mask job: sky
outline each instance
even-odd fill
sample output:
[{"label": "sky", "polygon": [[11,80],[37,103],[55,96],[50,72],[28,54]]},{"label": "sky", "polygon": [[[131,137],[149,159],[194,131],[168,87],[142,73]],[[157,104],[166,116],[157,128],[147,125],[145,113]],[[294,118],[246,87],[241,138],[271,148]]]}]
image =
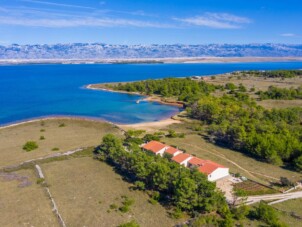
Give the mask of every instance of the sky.
[{"label": "sky", "polygon": [[126,44],[194,44],[227,43],[234,44],[257,43],[277,43],[302,44],[302,0],[170,0],[62,0],[0,0],[0,45],[19,44],[89,43]]}]

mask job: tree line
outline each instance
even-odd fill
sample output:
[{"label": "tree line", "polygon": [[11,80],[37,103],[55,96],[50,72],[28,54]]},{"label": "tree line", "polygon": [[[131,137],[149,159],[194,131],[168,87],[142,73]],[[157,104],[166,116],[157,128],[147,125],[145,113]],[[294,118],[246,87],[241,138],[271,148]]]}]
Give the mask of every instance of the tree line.
[{"label": "tree line", "polygon": [[[142,190],[148,190],[153,191],[153,199],[159,200],[166,204],[173,206],[182,211],[188,212],[189,214],[200,213],[207,214],[212,212],[221,217],[219,221],[224,222],[226,220],[231,221],[232,216],[224,197],[222,193],[216,190],[215,183],[208,181],[206,176],[195,169],[191,170],[184,167],[165,158],[144,152],[137,144],[129,142],[123,145],[124,141],[111,134],[107,134],[103,138],[101,145],[96,150],[98,159],[103,160],[112,165],[127,179],[134,183],[137,189]],[[126,150],[124,146],[126,144]]]},{"label": "tree line", "polygon": [[[293,108],[277,109],[267,110],[260,106],[246,94],[237,90],[219,97],[214,96],[209,94],[217,89],[229,89],[233,87],[230,83],[226,87],[220,86],[216,86],[202,82],[194,81],[188,78],[167,78],[169,79],[151,80],[122,84],[115,85],[111,88],[117,90],[136,91],[145,94],[157,94],[166,97],[173,96],[186,102],[186,108],[189,117],[199,120],[208,125],[207,131],[212,141],[252,156],[258,159],[277,165],[286,165],[293,168],[298,171],[302,171],[302,108],[297,107]],[[288,71],[278,70],[276,71],[267,71],[265,75],[270,72],[272,76],[283,75],[301,75],[302,71],[298,70],[290,70]]]},{"label": "tree line", "polygon": [[285,100],[302,99],[302,86],[300,86],[297,88],[279,88],[274,86],[270,86],[267,91],[260,91],[256,93],[260,98],[262,100],[270,99]]},{"label": "tree line", "polygon": [[272,164],[281,165],[285,162],[291,166],[294,166],[296,170],[301,171],[302,162],[302,142],[301,144],[302,132],[301,122],[302,116],[302,108],[291,108],[267,110],[257,104],[252,100],[248,98],[240,99],[234,96],[225,95],[221,97],[204,96],[197,101],[190,104],[187,109],[190,117],[204,122],[209,126],[207,130],[212,140],[217,143],[253,156]]},{"label": "tree line", "polygon": [[298,76],[302,76],[302,70],[271,70],[267,71],[245,71],[244,74],[246,74],[259,77],[278,78],[293,78]]},{"label": "tree line", "polygon": [[[168,158],[158,156],[141,150],[138,144],[139,137],[143,132],[139,130],[137,131],[130,130],[126,134],[126,139],[121,139],[109,133],[103,137],[101,145],[96,148],[95,153],[97,159],[104,161],[113,166],[119,174],[129,181],[133,183],[135,190],[149,191],[150,201],[153,204],[158,201],[170,208],[174,207],[173,217],[177,218],[183,211],[189,214],[191,218],[186,224],[178,226],[213,226],[230,227],[246,218],[255,219],[272,226],[281,227],[287,226],[279,221],[278,215],[274,208],[262,202],[256,207],[252,209],[245,205],[237,207],[228,206],[222,193],[216,189],[215,183],[208,181],[205,175],[194,169],[188,169],[173,162]],[[120,226],[140,226],[136,223],[128,223]]]},{"label": "tree line", "polygon": [[121,83],[114,85],[107,84],[107,87],[114,90],[132,92],[138,92],[142,94],[150,95],[153,94],[160,95],[163,97],[176,97],[180,101],[186,101],[186,102],[198,99],[201,94],[208,94],[213,91],[214,91],[222,86],[217,86],[205,83],[204,81],[197,82],[192,80],[189,78],[165,78],[167,79],[139,81],[128,83]]}]

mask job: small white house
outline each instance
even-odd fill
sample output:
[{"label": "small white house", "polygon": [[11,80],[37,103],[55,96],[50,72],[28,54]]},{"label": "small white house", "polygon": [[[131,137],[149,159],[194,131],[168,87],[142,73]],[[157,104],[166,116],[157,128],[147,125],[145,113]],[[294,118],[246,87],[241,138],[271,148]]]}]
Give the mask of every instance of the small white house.
[{"label": "small white house", "polygon": [[151,141],[146,144],[142,145],[142,147],[143,149],[151,152],[157,155],[159,155],[163,156],[164,153],[168,146],[157,141]]},{"label": "small white house", "polygon": [[172,158],[172,160],[186,167],[188,166],[188,162],[191,158],[192,160],[192,156],[188,154],[184,153],[181,153],[177,155]]},{"label": "small white house", "polygon": [[229,176],[229,168],[222,167],[218,167],[217,169],[212,172],[208,175],[208,180],[211,181],[215,181],[225,177]]},{"label": "small white house", "polygon": [[177,156],[179,154],[183,153],[183,152],[173,147],[170,147],[170,146],[166,148],[164,152],[166,154],[168,154],[172,156],[173,157]]},{"label": "small white house", "polygon": [[219,179],[223,178],[229,175],[229,168],[227,168],[221,165],[216,163],[209,160],[203,160],[196,157],[194,157],[188,161],[188,167],[191,168],[196,168],[202,173],[206,175],[207,175],[209,181],[215,181]]},{"label": "small white house", "polygon": [[157,141],[151,141],[146,144],[143,144],[141,147],[145,150],[153,153],[153,154],[162,156],[166,153],[172,156],[171,160],[184,166],[190,168],[196,168],[202,173],[206,175],[209,181],[214,181],[218,180],[227,176],[229,176],[229,168],[227,168],[221,165],[216,163],[209,160],[203,160],[196,157],[191,156],[190,154],[184,153],[181,151],[173,147],[171,147]]}]

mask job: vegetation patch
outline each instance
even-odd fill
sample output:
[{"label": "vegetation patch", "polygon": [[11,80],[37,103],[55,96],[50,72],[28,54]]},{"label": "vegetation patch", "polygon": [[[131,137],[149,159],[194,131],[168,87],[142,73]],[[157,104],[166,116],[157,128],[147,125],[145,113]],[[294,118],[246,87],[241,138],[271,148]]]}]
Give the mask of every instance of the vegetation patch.
[{"label": "vegetation patch", "polygon": [[[215,184],[207,180],[206,176],[195,170],[192,171],[166,159],[158,156],[150,155],[146,152],[143,152],[136,144],[128,145],[127,152],[123,146],[123,141],[113,135],[109,134],[103,137],[103,141],[96,151],[99,158],[114,166],[117,172],[121,174],[126,179],[132,182],[140,181],[144,183],[146,189],[159,193],[156,199],[161,198],[161,203],[171,205],[177,208],[181,211],[187,212],[193,215],[193,213],[215,213],[220,216],[224,217],[223,220],[229,219],[228,218],[230,211],[222,194],[216,190]],[[123,205],[127,207],[129,200],[125,200]],[[151,199],[155,200],[155,197]]]},{"label": "vegetation patch", "polygon": [[270,194],[277,193],[279,192],[275,190],[260,184],[253,181],[252,181],[249,180],[234,184],[234,191],[237,196],[246,196],[257,195]]},{"label": "vegetation patch", "polygon": [[23,150],[27,151],[28,152],[29,152],[38,148],[38,144],[34,141],[30,141],[26,142],[23,146]]}]

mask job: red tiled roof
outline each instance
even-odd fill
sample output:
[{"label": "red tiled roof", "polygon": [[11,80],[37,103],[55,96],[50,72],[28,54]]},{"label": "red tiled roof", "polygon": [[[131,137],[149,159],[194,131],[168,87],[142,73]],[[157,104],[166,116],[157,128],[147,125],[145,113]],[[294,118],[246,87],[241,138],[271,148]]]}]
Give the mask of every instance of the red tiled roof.
[{"label": "red tiled roof", "polygon": [[157,141],[150,141],[150,142],[144,145],[143,148],[145,149],[153,152],[156,153],[162,149],[166,147],[166,145],[161,143]]},{"label": "red tiled roof", "polygon": [[189,163],[195,166],[201,166],[207,161],[197,158],[198,157],[194,157],[188,161]]},{"label": "red tiled roof", "polygon": [[171,154],[172,155],[176,153],[178,150],[179,152],[179,150],[173,147],[168,147],[168,149],[164,152]]},{"label": "red tiled roof", "polygon": [[204,164],[198,168],[199,171],[207,175],[211,174],[214,171],[219,168],[225,168],[225,167],[221,165],[211,161],[207,160],[206,160]]},{"label": "red tiled roof", "polygon": [[185,160],[191,156],[188,154],[182,153],[180,154],[179,154],[173,157],[172,160],[178,163],[180,163],[184,161]]}]

